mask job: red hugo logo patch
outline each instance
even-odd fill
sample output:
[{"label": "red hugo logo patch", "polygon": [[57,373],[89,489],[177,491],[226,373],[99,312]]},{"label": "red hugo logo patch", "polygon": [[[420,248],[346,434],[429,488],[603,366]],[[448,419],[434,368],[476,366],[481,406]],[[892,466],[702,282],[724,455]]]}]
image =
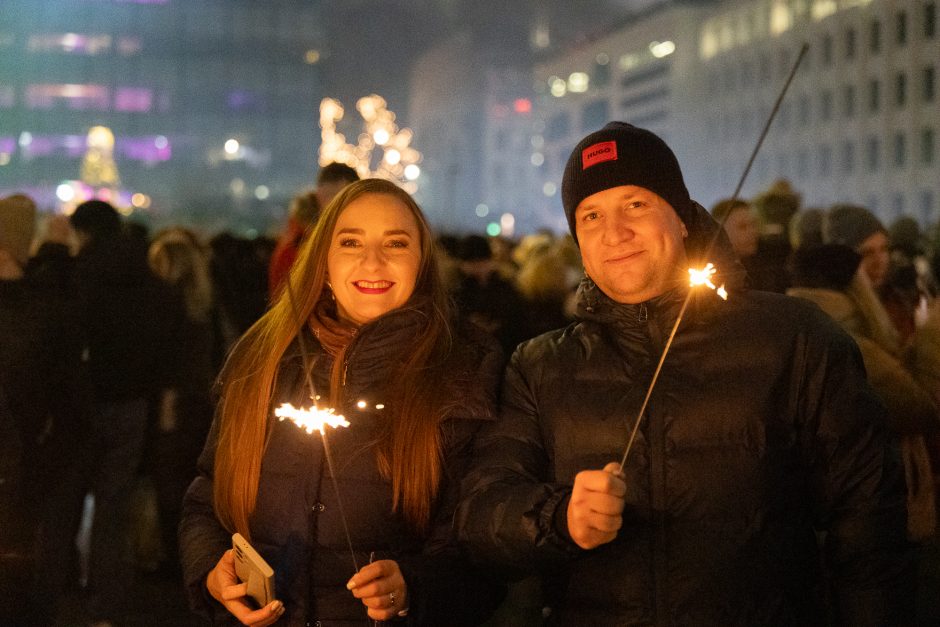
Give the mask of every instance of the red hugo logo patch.
[{"label": "red hugo logo patch", "polygon": [[582,171],[596,164],[608,161],[617,160],[617,146],[615,141],[607,141],[594,144],[586,148],[582,152]]}]

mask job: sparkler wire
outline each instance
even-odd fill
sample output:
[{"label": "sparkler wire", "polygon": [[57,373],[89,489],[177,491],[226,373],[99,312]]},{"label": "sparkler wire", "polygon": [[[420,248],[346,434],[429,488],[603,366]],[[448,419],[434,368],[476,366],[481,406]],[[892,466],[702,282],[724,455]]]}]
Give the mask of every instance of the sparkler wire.
[{"label": "sparkler wire", "polygon": [[[622,472],[635,440],[637,432],[660,374],[664,362],[685,312],[690,302],[693,290],[689,288],[666,343],[635,421],[625,450],[620,463],[620,471]],[[767,119],[762,131],[731,198],[732,203],[739,198],[740,192],[761,147],[778,112],[782,102],[803,59],[809,48],[808,44],[804,43]],[[706,258],[714,246],[731,211],[722,218],[715,233],[706,249]]]},{"label": "sparkler wire", "polygon": [[[311,400],[316,404],[316,391],[312,376],[312,365],[304,337],[304,324],[297,306],[290,276],[285,283],[288,297],[295,320],[298,324],[298,331],[297,335],[306,379],[310,392]],[[347,519],[336,477],[330,446],[324,425],[320,430],[326,460],[333,486],[347,543],[350,553],[355,572],[359,571],[358,564],[352,542]]]}]

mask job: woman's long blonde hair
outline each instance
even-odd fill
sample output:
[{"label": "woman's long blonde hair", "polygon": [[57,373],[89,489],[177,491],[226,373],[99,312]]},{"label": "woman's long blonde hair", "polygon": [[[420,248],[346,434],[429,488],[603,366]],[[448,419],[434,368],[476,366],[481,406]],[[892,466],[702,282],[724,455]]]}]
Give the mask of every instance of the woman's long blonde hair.
[{"label": "woman's long blonde hair", "polygon": [[[414,215],[421,234],[421,261],[413,294],[404,307],[415,306],[428,316],[424,332],[416,335],[403,354],[404,362],[397,373],[390,373],[389,380],[395,382],[387,412],[388,420],[376,451],[380,471],[392,481],[394,507],[416,532],[426,532],[441,476],[439,423],[446,408],[440,379],[442,368],[435,367],[450,351],[448,298],[437,270],[430,227],[417,204],[404,190],[383,179],[365,179],[346,186],[324,210],[288,275],[292,290],[283,289],[267,313],[245,333],[235,346],[220,375],[221,397],[217,415],[220,425],[214,469],[214,502],[217,518],[230,531],[237,531],[250,539],[249,522],[256,503],[262,458],[270,432],[268,426],[273,392],[281,358],[303,324],[307,325],[315,306],[327,289],[327,257],[338,216],[353,200],[365,194],[384,194],[402,201]],[[337,389],[337,376],[331,376],[331,405],[342,407],[342,388]]]}]

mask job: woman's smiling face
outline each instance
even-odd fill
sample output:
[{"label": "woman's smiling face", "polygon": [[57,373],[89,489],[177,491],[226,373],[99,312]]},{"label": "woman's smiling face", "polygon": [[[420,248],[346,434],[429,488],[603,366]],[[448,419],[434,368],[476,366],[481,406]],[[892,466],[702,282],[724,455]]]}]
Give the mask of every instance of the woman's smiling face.
[{"label": "woman's smiling face", "polygon": [[416,219],[409,208],[394,196],[368,192],[349,203],[339,216],[332,236],[328,257],[328,275],[336,301],[339,318],[359,326],[405,304],[414,290],[421,262],[421,235]]}]

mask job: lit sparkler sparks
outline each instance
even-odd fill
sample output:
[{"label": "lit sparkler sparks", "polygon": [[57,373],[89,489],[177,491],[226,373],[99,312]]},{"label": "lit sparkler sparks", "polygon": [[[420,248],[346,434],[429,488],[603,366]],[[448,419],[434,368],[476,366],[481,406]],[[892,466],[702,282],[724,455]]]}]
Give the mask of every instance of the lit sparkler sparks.
[{"label": "lit sparkler sparks", "polygon": [[284,403],[274,410],[275,415],[281,420],[289,419],[309,434],[316,430],[323,435],[327,426],[334,428],[351,426],[343,415],[337,414],[333,408],[323,409],[315,408],[311,409],[294,407],[291,403]]},{"label": "lit sparkler sparks", "polygon": [[715,291],[723,300],[727,300],[728,294],[725,288],[724,284],[716,287],[710,279],[715,275],[717,271],[713,263],[709,262],[704,268],[700,270],[692,268],[688,269],[690,277],[690,286],[705,285]]}]

